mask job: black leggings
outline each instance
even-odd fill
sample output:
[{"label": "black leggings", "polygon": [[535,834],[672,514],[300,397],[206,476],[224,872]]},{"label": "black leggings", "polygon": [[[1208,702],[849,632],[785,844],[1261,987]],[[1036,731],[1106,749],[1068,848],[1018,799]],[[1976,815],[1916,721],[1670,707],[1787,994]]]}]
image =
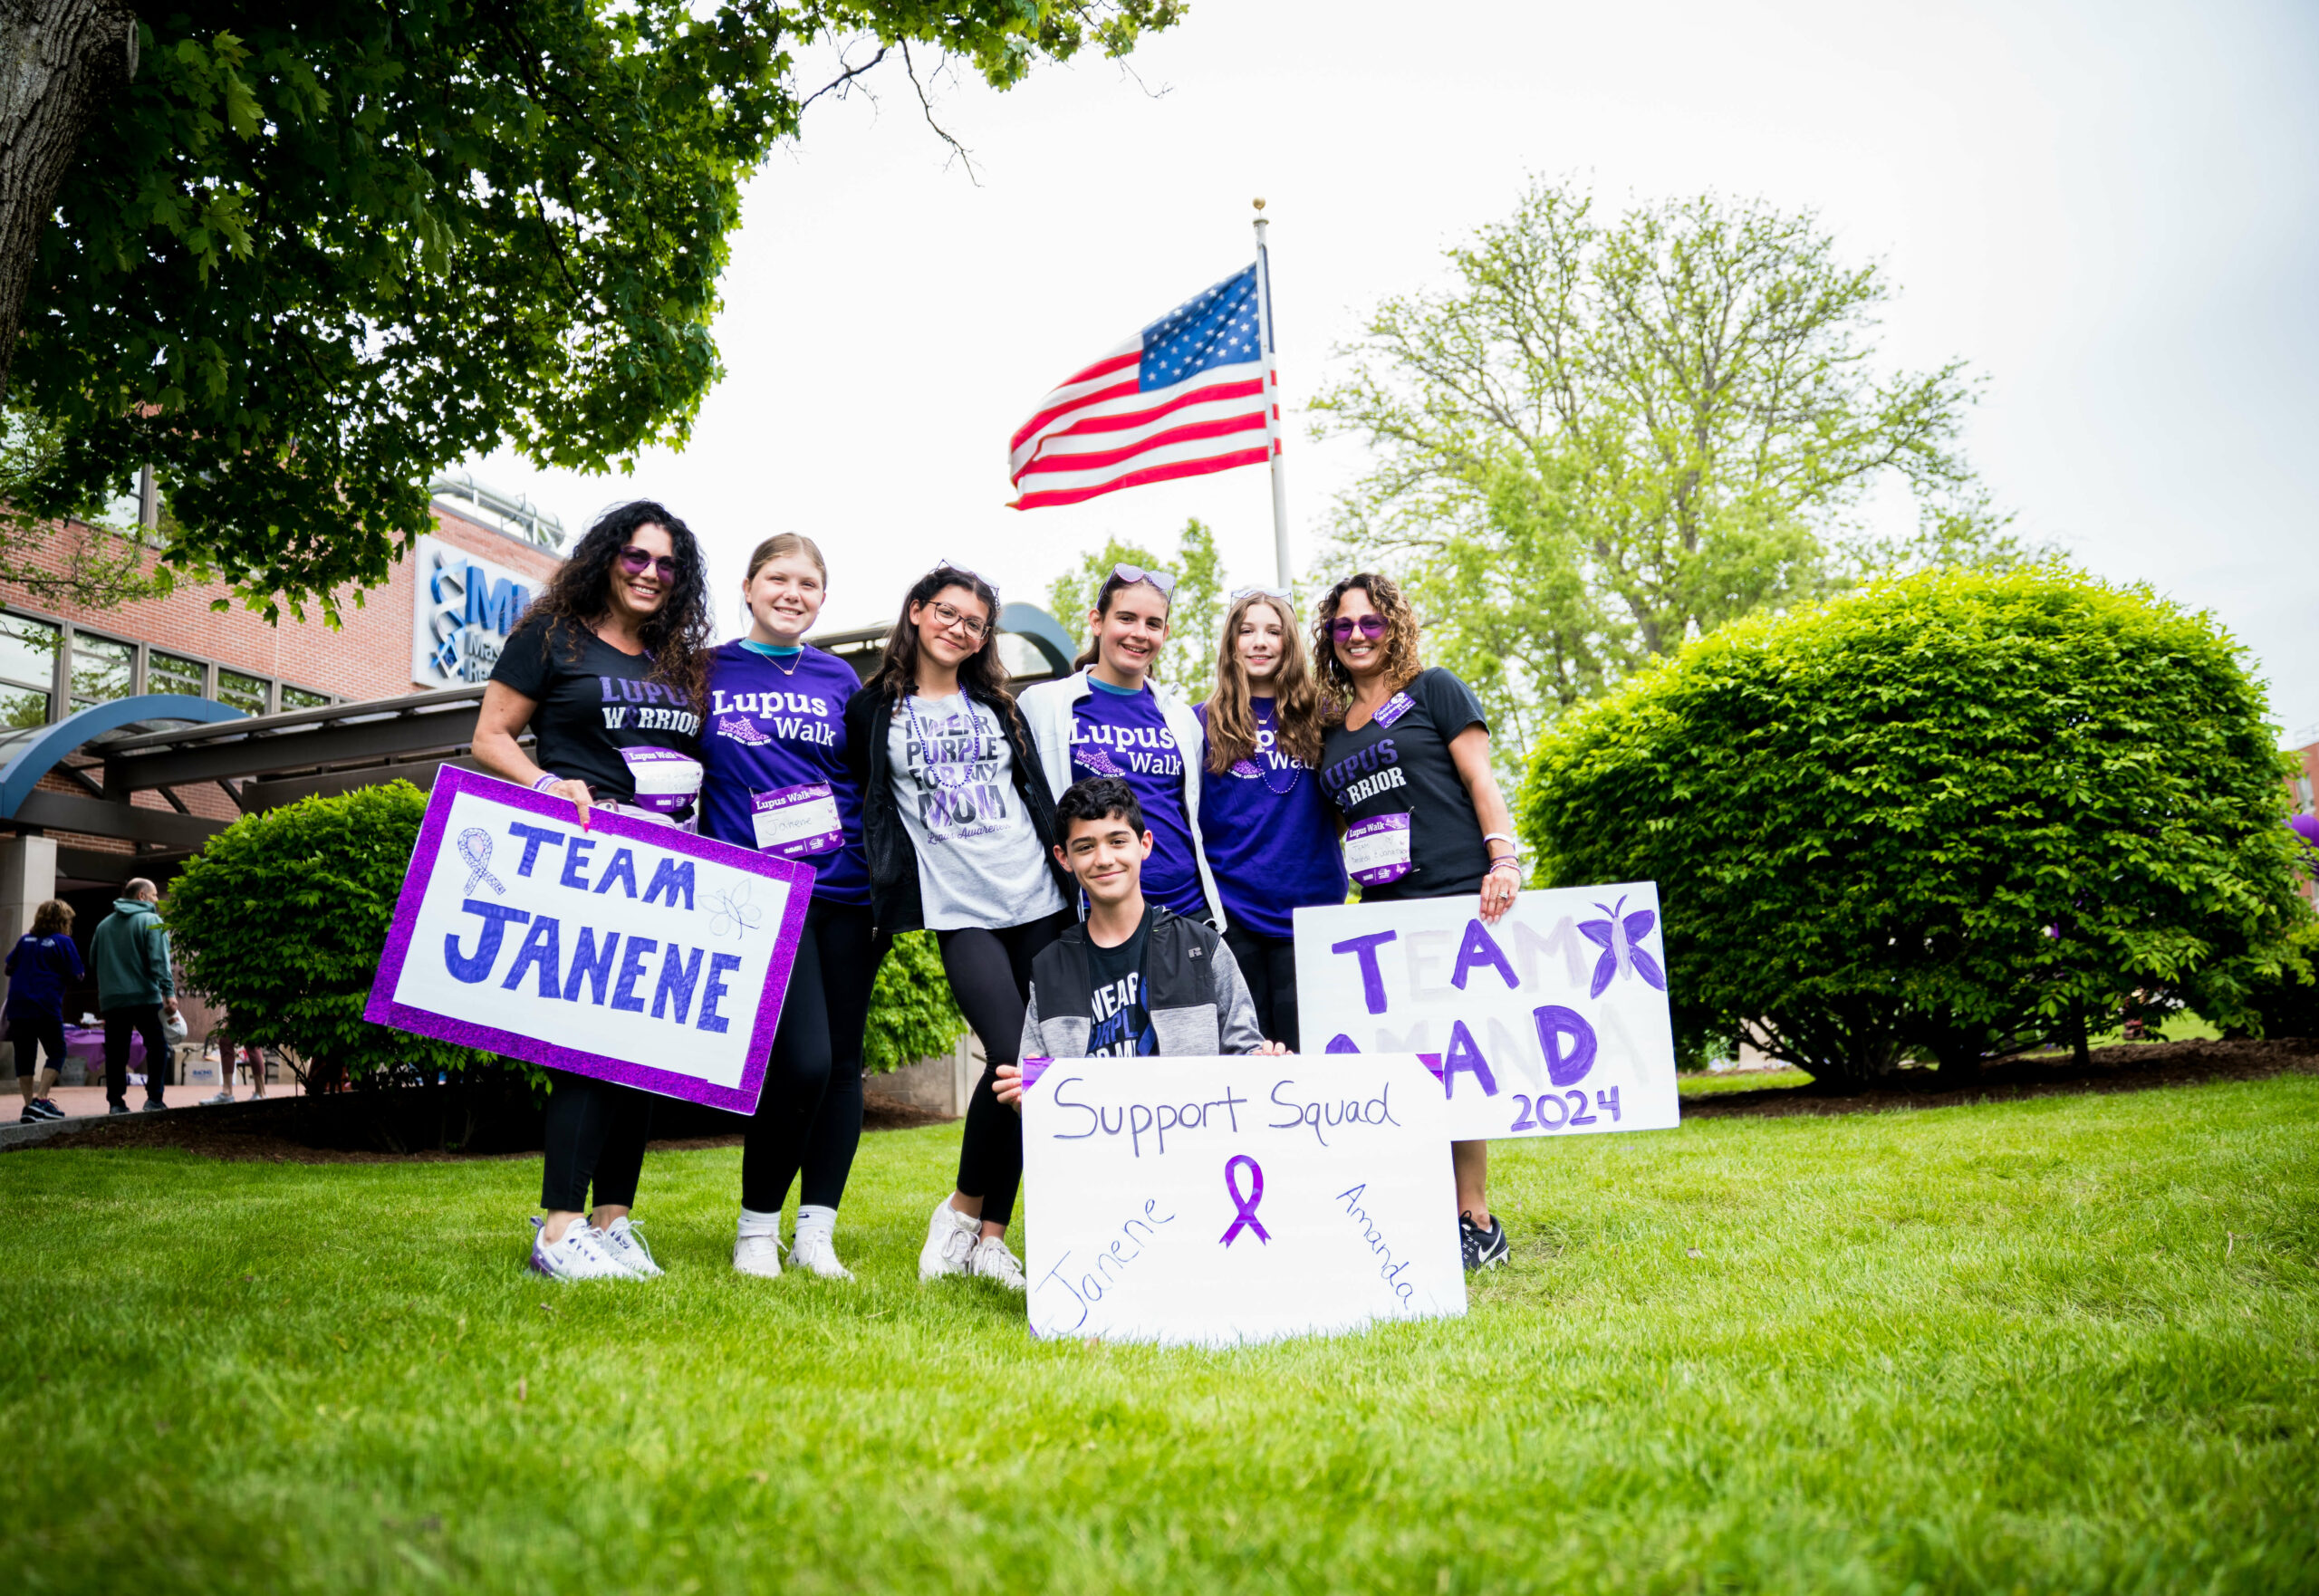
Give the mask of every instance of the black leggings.
[{"label": "black leggings", "polygon": [[1259,1027],[1265,1039],[1284,1043],[1292,1053],[1300,1050],[1294,939],[1264,935],[1235,925],[1227,930],[1225,937],[1251,993]]},{"label": "black leggings", "polygon": [[742,1206],[755,1212],[779,1212],[802,1170],[801,1203],[834,1208],[840,1204],[861,1132],[863,1038],[877,966],[870,907],[830,903],[816,897],[809,908],[757,1108],[746,1132],[742,1162]]},{"label": "black leggings", "polygon": [[7,1015],[5,1025],[14,1046],[18,1077],[30,1077],[37,1075],[40,1050],[45,1047],[49,1066],[61,1073],[66,1055],[62,1015],[29,1013]]},{"label": "black leggings", "polygon": [[997,1066],[1017,1062],[1034,958],[1076,919],[1067,909],[1036,921],[1001,929],[959,928],[935,932],[946,973],[959,1008],[984,1047],[987,1064],[967,1108],[956,1182],[959,1194],[983,1200],[982,1220],[1002,1226],[1009,1223],[1024,1165],[1020,1115],[994,1096]]},{"label": "black leggings", "polygon": [[553,1087],[545,1110],[543,1207],[552,1211],[588,1212],[590,1186],[593,1184],[596,1207],[632,1207],[650,1123],[653,1095],[632,1087],[550,1069]]}]

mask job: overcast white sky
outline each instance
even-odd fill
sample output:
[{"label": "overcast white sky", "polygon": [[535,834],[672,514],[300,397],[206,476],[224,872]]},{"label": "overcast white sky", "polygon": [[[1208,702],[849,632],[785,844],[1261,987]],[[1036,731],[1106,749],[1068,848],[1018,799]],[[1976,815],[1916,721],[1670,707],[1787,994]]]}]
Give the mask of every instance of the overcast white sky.
[{"label": "overcast white sky", "polygon": [[728,370],[682,456],[650,456],[624,480],[539,472],[506,455],[476,463],[486,481],[529,492],[576,528],[613,498],[660,496],[705,536],[729,592],[750,545],[771,530],[808,532],[832,560],[832,627],[890,619],[902,582],[941,555],[984,571],[1007,597],[1035,600],[1058,570],[1113,531],[1165,548],[1189,514],[1217,525],[1235,583],[1273,579],[1265,474],[1247,469],[1025,514],[1005,509],[1006,437],[1054,381],[1251,257],[1249,198],[1268,199],[1297,556],[1314,548],[1330,496],[1362,468],[1357,444],[1309,442],[1301,408],[1375,300],[1438,281],[1440,250],[1509,211],[1528,173],[1583,176],[1606,202],[1719,191],[1817,211],[1848,256],[1881,260],[1897,289],[1885,348],[1910,368],[1960,356],[1988,380],[1968,447],[2001,504],[2093,569],[2212,611],[2252,651],[2287,730],[2319,725],[2319,538],[2307,477],[2319,430],[2319,6],[2308,4],[1862,5],[1859,4],[1381,4],[1362,0],[1195,0],[1189,20],[1120,66],[1090,58],[998,96],[968,79],[943,87],[939,113],[974,151],[980,186],[948,159],[899,74],[879,77],[880,102],[822,103],[749,188],[717,332]]}]

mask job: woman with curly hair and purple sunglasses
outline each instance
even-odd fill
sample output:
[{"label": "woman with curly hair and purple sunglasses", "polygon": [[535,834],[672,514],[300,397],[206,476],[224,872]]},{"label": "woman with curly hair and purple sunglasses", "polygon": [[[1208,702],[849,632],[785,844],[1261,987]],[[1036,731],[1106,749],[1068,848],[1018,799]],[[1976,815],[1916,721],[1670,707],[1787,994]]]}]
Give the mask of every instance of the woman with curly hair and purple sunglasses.
[{"label": "woman with curly hair and purple sunglasses", "polygon": [[[1328,707],[1319,780],[1345,822],[1345,862],[1365,901],[1477,895],[1480,918],[1493,925],[1509,910],[1522,881],[1510,812],[1492,768],[1487,720],[1472,690],[1450,671],[1421,663],[1418,619],[1397,583],[1380,574],[1362,572],[1338,581],[1317,606],[1314,647]],[[1509,1250],[1504,1227],[1487,1208],[1486,1141],[1452,1143],[1464,1263],[1468,1270],[1495,1266]]]}]

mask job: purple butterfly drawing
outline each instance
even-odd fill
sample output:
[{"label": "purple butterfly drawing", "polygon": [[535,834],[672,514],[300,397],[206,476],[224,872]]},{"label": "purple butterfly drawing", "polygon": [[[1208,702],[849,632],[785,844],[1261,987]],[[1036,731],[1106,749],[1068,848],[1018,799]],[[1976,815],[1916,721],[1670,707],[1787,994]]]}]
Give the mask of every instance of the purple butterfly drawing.
[{"label": "purple butterfly drawing", "polygon": [[1625,899],[1623,895],[1613,907],[1598,904],[1608,918],[1578,923],[1577,931],[1604,950],[1596,965],[1590,988],[1590,997],[1600,997],[1618,975],[1639,974],[1648,985],[1662,992],[1668,988],[1664,975],[1653,958],[1640,946],[1655,926],[1656,915],[1647,909],[1621,918]]}]

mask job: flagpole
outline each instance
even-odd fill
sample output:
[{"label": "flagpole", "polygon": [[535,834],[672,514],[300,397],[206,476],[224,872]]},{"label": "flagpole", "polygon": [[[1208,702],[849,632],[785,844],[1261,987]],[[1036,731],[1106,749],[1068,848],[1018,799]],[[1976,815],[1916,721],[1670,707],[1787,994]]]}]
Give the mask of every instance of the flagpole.
[{"label": "flagpole", "polygon": [[1294,586],[1279,434],[1280,419],[1266,237],[1268,223],[1263,215],[1265,201],[1260,197],[1254,201],[1256,215],[1254,224],[1256,251],[1256,276],[1264,372],[1264,399],[1276,561],[1280,585],[1286,589]]}]

